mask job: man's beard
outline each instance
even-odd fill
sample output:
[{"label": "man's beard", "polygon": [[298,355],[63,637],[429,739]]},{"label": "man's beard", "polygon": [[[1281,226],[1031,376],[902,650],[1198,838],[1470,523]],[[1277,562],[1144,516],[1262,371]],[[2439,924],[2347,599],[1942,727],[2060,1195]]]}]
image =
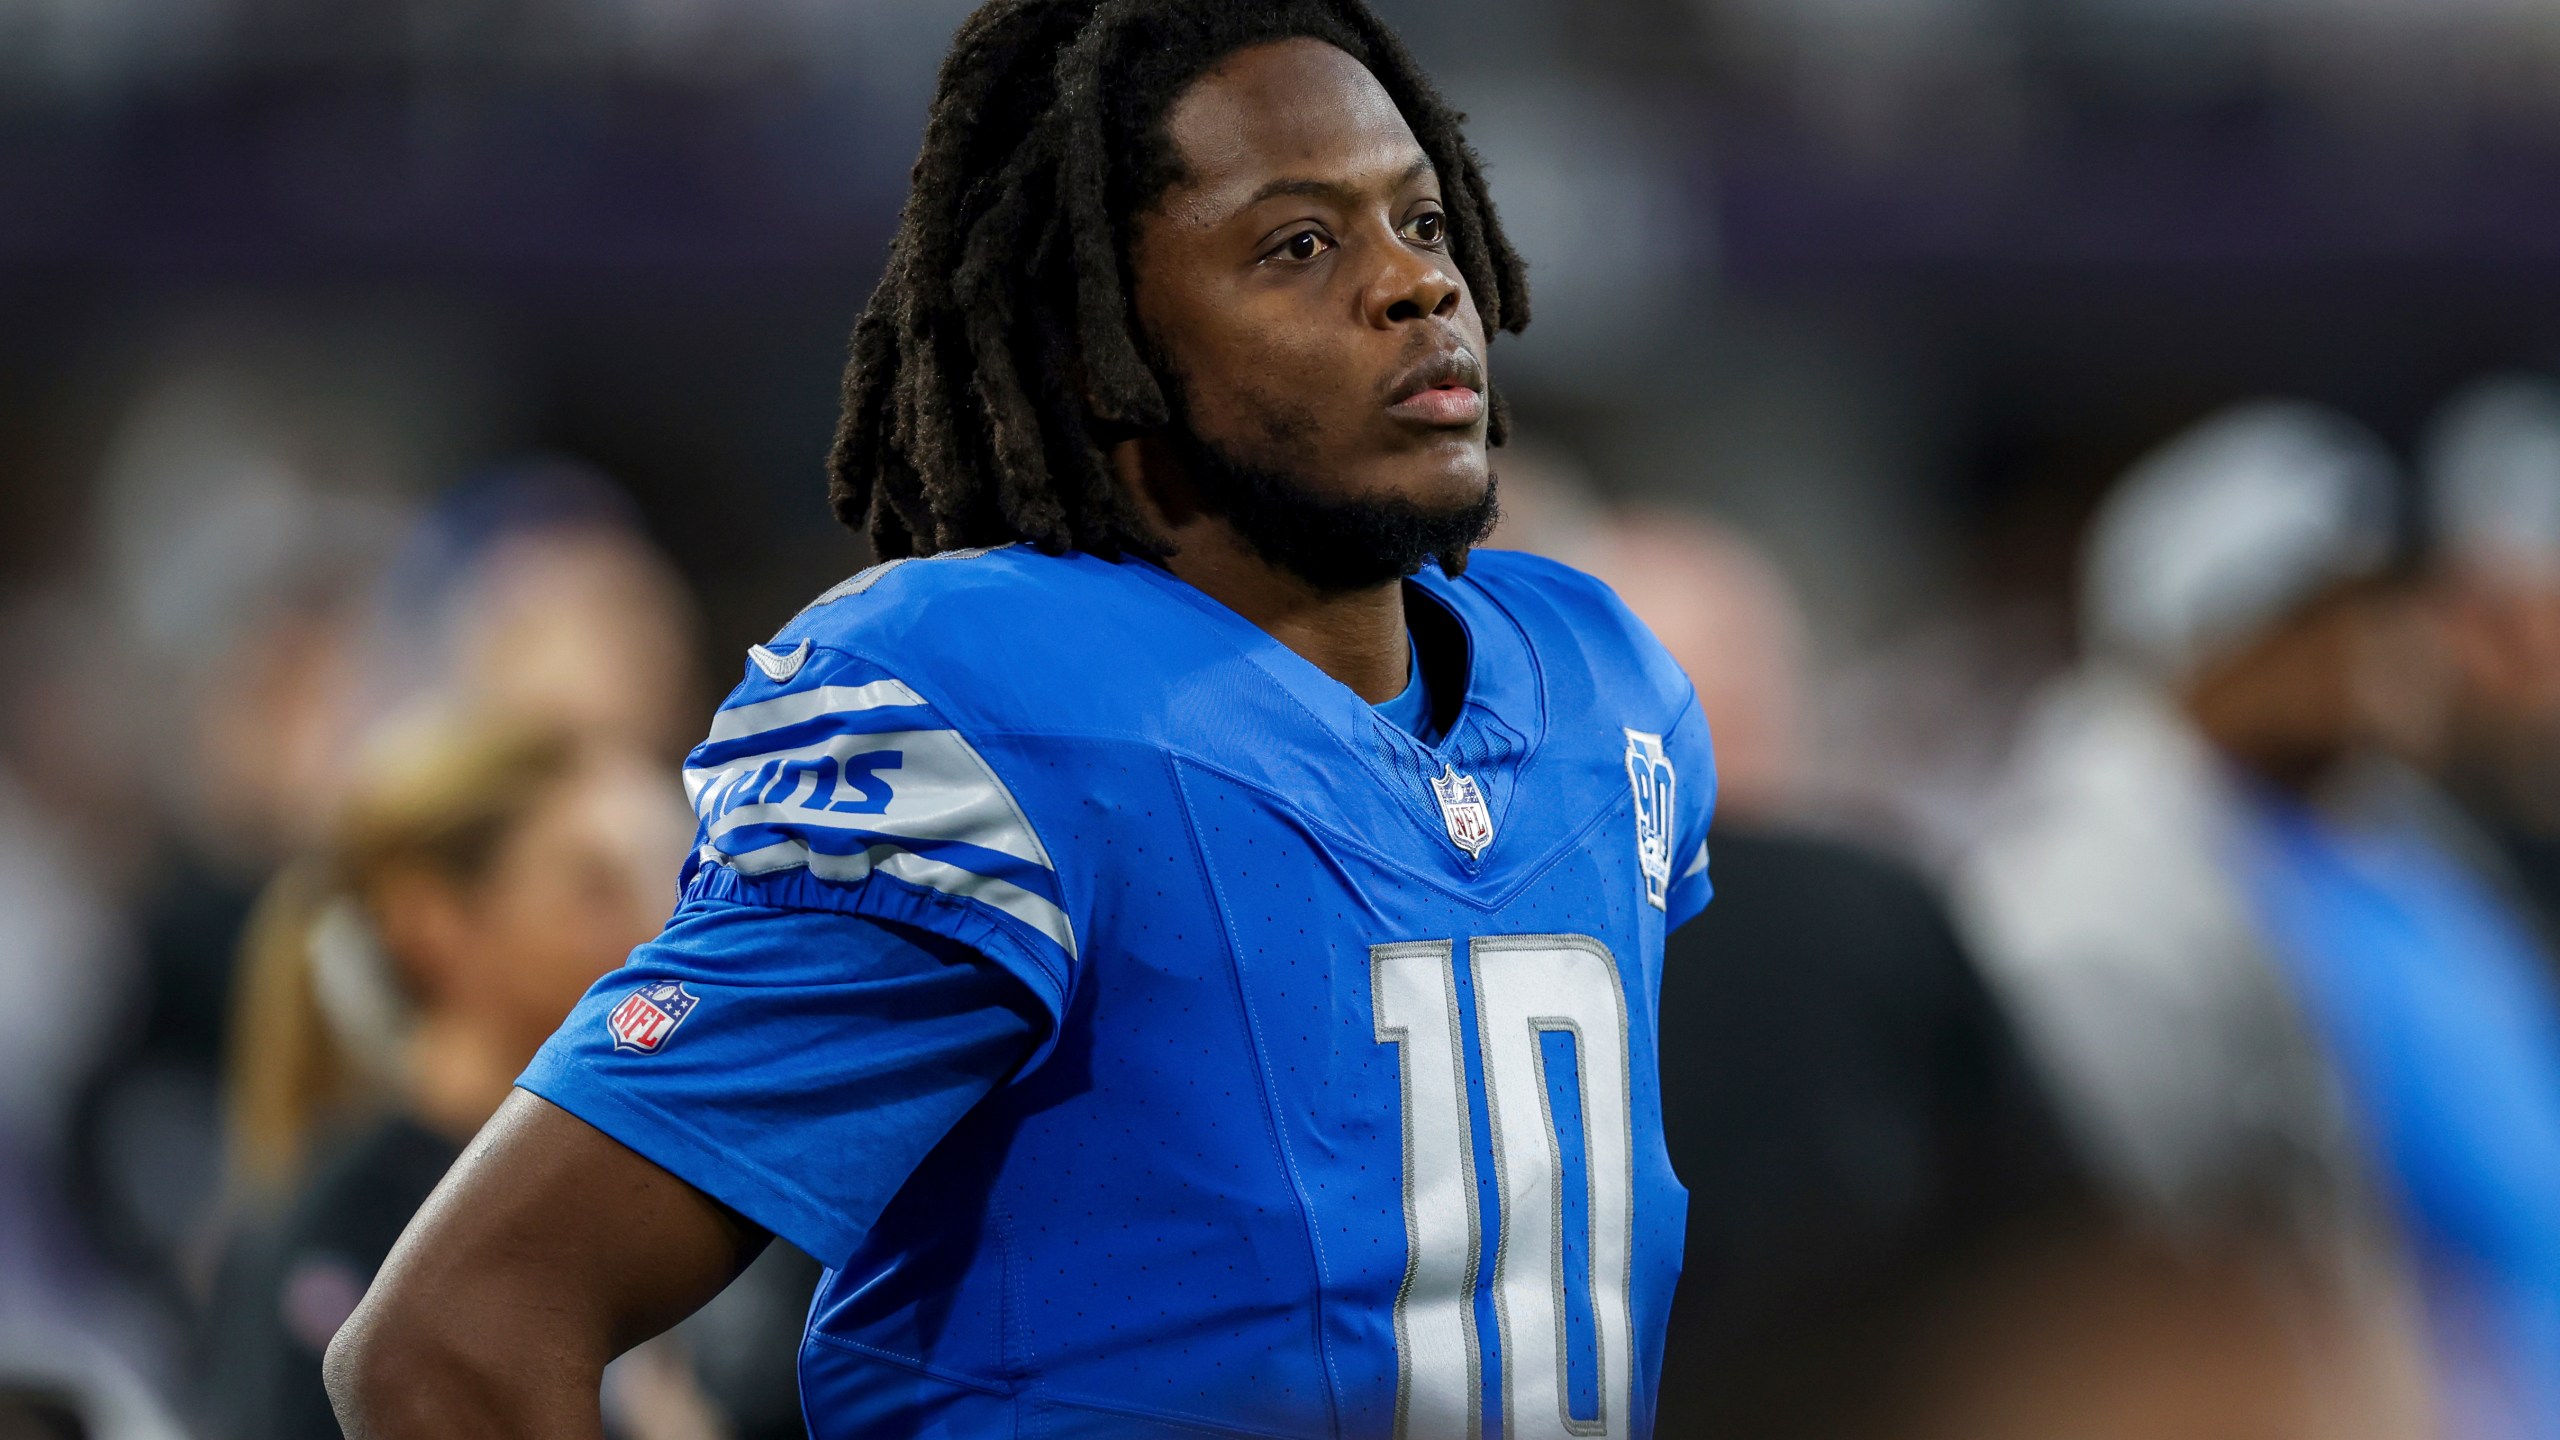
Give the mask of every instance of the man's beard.
[{"label": "man's beard", "polygon": [[1429,507],[1402,496],[1333,498],[1322,495],[1304,457],[1304,437],[1313,427],[1311,416],[1278,414],[1265,423],[1259,449],[1272,463],[1251,462],[1197,433],[1177,387],[1170,387],[1175,416],[1164,437],[1184,466],[1201,507],[1228,520],[1257,555],[1322,592],[1338,593],[1370,588],[1412,575],[1436,558],[1451,575],[1464,571],[1468,552],[1491,533],[1499,516],[1495,479],[1489,472],[1483,494],[1459,506]]}]

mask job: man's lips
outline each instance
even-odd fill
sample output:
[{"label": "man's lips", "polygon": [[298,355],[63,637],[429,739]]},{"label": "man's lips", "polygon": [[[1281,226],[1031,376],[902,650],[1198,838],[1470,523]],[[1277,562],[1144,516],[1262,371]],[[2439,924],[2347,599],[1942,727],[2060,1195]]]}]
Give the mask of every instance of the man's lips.
[{"label": "man's lips", "polygon": [[1467,349],[1455,349],[1434,354],[1397,378],[1390,390],[1389,413],[1400,419],[1437,427],[1471,426],[1485,416],[1481,362]]},{"label": "man's lips", "polygon": [[1388,406],[1389,413],[1399,418],[1433,426],[1456,427],[1472,425],[1483,417],[1485,409],[1482,393],[1473,388],[1460,385],[1448,385],[1421,389]]}]

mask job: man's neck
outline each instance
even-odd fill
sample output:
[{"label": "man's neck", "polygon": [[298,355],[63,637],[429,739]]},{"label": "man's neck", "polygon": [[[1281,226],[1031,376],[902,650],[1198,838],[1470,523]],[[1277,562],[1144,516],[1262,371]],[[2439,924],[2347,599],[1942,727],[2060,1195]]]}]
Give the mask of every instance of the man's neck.
[{"label": "man's neck", "polygon": [[1401,580],[1351,592],[1322,591],[1264,558],[1249,545],[1226,518],[1206,512],[1193,501],[1189,481],[1159,443],[1150,440],[1130,440],[1114,449],[1114,467],[1142,510],[1177,549],[1166,565],[1172,573],[1241,615],[1373,705],[1392,698],[1406,689],[1412,664]]},{"label": "man's neck", "polygon": [[1170,536],[1178,548],[1166,565],[1175,575],[1230,608],[1374,705],[1404,692],[1410,678],[1411,657],[1402,581],[1389,581],[1372,588],[1346,592],[1323,592],[1259,556],[1223,520],[1201,517]]}]

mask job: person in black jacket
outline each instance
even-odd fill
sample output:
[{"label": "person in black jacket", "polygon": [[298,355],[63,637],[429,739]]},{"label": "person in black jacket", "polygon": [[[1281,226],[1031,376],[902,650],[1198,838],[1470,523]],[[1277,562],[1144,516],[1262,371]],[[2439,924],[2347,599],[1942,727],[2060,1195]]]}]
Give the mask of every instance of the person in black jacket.
[{"label": "person in black jacket", "polygon": [[1980,1274],[2078,1220],[2085,1193],[2075,1159],[2004,1013],[1969,958],[1933,885],[1883,852],[1794,826],[1805,770],[1800,621],[1782,577],[1742,540],[1691,520],[1653,514],[1608,520],[1572,554],[1612,584],[1691,672],[1717,741],[1718,815],[1710,838],[1716,899],[1668,941],[1661,1004],[1664,1125],[1675,1168],[1690,1192],[1685,1260],[1666,1355],[1657,1432],[1667,1440],[1871,1433],[1896,1404],[1924,1325]]},{"label": "person in black jacket", "polygon": [[1850,844],[1742,820],[1713,834],[1717,900],[1669,941],[1662,1001],[1665,1126],[1675,1166],[1691,1192],[1684,1274],[1675,1304],[1659,1431],[1663,1436],[1823,1434],[1887,1400],[1897,1356],[1945,1290],[2073,1211],[2081,1191],[2067,1147],[2002,1013],[1968,959],[1934,891],[1903,865]]}]

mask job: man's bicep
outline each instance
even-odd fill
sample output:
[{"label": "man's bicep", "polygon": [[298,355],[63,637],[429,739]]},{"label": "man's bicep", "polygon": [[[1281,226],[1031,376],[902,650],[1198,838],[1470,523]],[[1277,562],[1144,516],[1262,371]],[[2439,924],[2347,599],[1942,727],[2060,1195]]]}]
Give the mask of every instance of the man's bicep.
[{"label": "man's bicep", "polygon": [[538,1347],[559,1347],[562,1364],[599,1363],[675,1323],[718,1293],[764,1248],[766,1233],[676,1176],[581,1119],[519,1089],[487,1124],[412,1221],[375,1282],[377,1294],[402,1294],[461,1323],[529,1336]]}]

